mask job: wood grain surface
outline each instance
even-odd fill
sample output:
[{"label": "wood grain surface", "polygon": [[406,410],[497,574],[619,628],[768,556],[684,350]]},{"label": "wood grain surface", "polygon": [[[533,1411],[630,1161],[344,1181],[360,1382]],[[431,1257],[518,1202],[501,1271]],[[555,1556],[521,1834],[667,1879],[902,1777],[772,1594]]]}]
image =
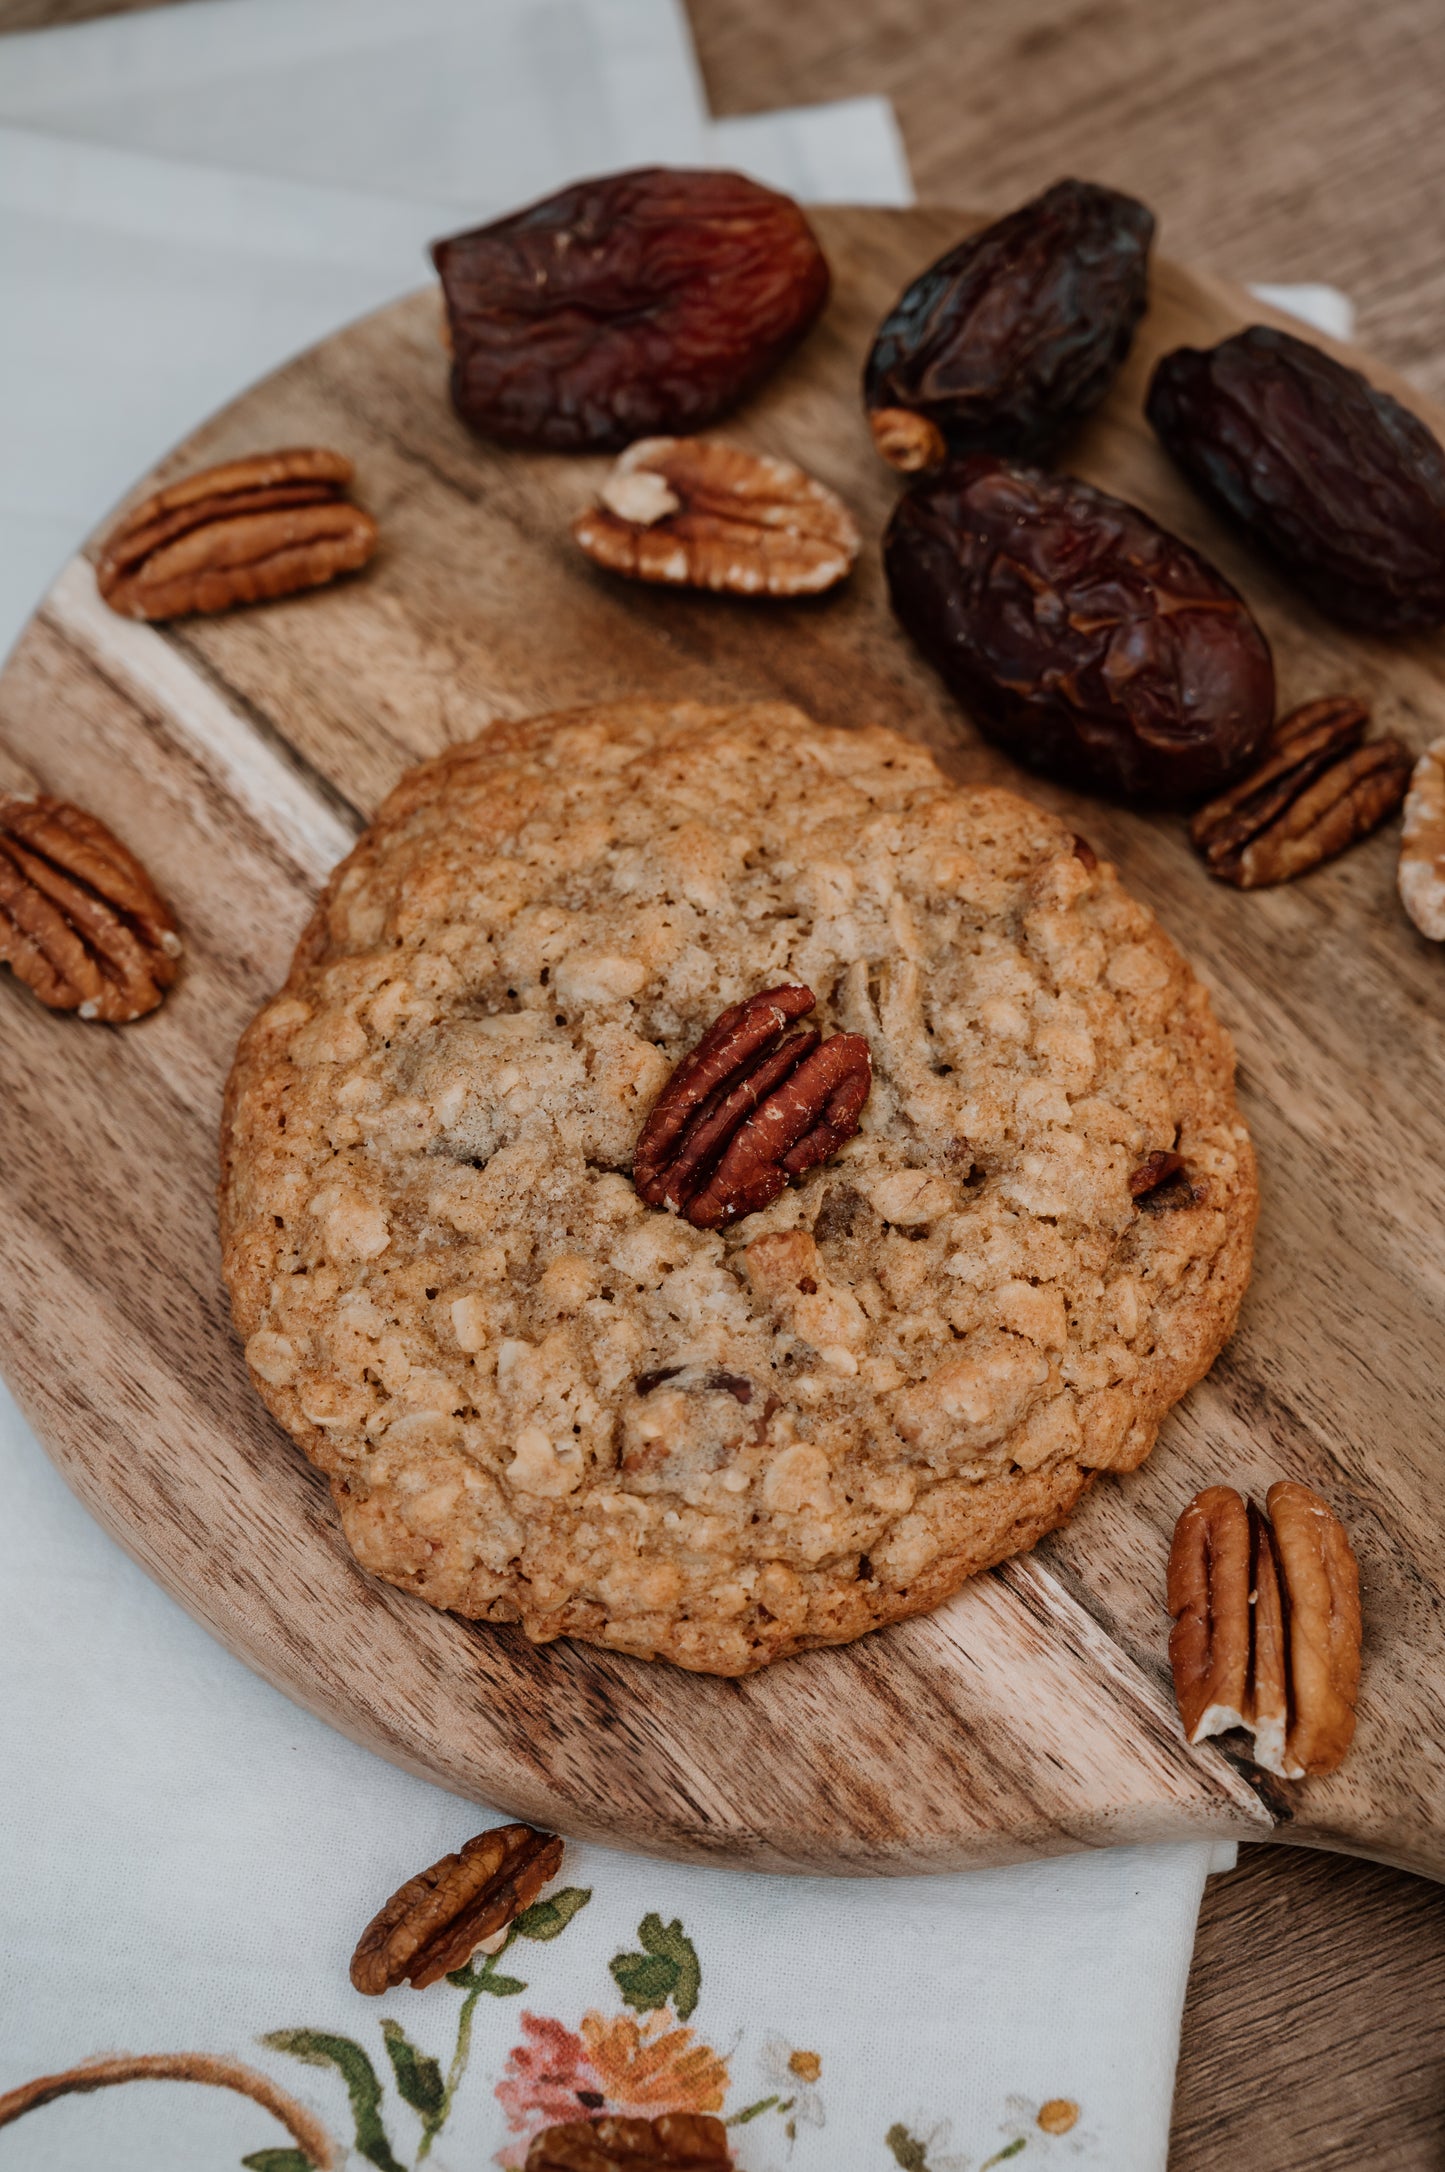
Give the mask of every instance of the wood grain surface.
[{"label": "wood grain surface", "polygon": [[[1206,11],[1159,7],[1154,0],[972,0],[968,10],[932,0],[686,0],[714,110],[724,114],[877,91],[893,94],[915,176],[934,200],[1006,206],[1063,170],[1055,130],[1067,128],[1069,164],[1145,195],[1158,209],[1173,254],[1238,278],[1326,279],[1345,287],[1359,306],[1361,340],[1438,397],[1445,392],[1445,134],[1436,123],[1445,91],[1445,53],[1437,0],[1214,1]],[[1181,2050],[1170,2172],[1209,2172],[1233,2162],[1266,2172],[1387,2164],[1396,2172],[1438,2168],[1445,2092],[1445,1894],[1397,1871],[1310,1851],[1244,1847],[1239,1870],[1207,1886]],[[0,31],[146,6],[148,0],[0,0]]]},{"label": "wood grain surface", "polygon": [[[874,549],[838,600],[771,608],[648,591],[595,572],[566,534],[604,463],[502,453],[467,436],[445,402],[435,294],[427,291],[351,328],[253,391],[181,447],[160,473],[283,442],[337,443],[353,455],[385,547],[365,578],[319,595],[159,630],[120,620],[100,605],[84,562],[68,569],[0,682],[0,784],[33,784],[95,805],[142,854],[177,903],[189,942],[187,974],[158,1017],[118,1034],[47,1016],[10,980],[0,986],[0,1076],[15,1143],[0,1176],[0,1320],[16,1390],[78,1492],[170,1589],[272,1680],[387,1754],[456,1788],[571,1831],[695,1857],[843,1871],[958,1866],[1109,1841],[1214,1832],[1308,1840],[1445,1872],[1440,1513],[1429,1498],[1430,1414],[1441,1371],[1430,1311],[1445,1263],[1429,1022],[1439,960],[1394,906],[1388,836],[1289,890],[1244,898],[1207,880],[1177,821],[1131,814],[1031,784],[1115,858],[1201,965],[1241,1046],[1243,1090],[1266,1178],[1257,1278],[1231,1351],[1171,1422],[1143,1472],[1101,1485],[1069,1530],[923,1620],[736,1684],[454,1621],[362,1577],[341,1545],[322,1486],[259,1406],[229,1332],[216,1271],[211,1192],[218,1093],[239,1024],[277,980],[318,879],[408,763],[502,715],[625,695],[785,694],[840,726],[881,718],[918,735],[958,777],[1022,781],[969,727],[892,625]],[[1181,1741],[1168,1689],[1160,1595],[1169,1528],[1187,1495],[1218,1476],[1258,1490],[1281,1473],[1315,1482],[1340,1506],[1363,1561],[1369,1641],[1357,1750],[1338,1776],[1292,1789]],[[1153,445],[1138,410],[1149,362],[1167,345],[1217,336],[1248,314],[1241,297],[1161,265],[1151,314],[1109,405],[1075,445],[1075,463],[1205,544],[1258,601],[1289,702],[1344,685],[1373,691],[1381,720],[1418,743],[1438,727],[1445,644],[1361,644],[1315,621],[1204,516]],[[822,213],[838,293],[820,330],[733,427],[745,442],[791,453],[849,497],[875,540],[897,485],[871,454],[855,392],[871,327],[904,278],[962,230],[959,213]],[[907,1715],[907,1785],[900,1785],[898,1715]]]}]

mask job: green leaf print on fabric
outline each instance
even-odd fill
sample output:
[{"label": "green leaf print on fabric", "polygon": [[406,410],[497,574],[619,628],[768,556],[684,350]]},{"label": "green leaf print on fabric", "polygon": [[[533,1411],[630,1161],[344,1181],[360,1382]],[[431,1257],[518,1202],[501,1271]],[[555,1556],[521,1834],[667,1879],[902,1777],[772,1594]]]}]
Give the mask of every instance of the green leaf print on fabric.
[{"label": "green leaf print on fabric", "polygon": [[548,1941],[558,1936],[592,1897],[591,1890],[573,1887],[564,1889],[536,1902],[517,1917],[512,1927],[515,1935],[534,1941]]},{"label": "green leaf print on fabric", "polygon": [[885,2142],[903,2172],[928,2172],[926,2146],[901,2123],[896,2123],[887,2130]]},{"label": "green leaf print on fabric", "polygon": [[299,2149],[279,2147],[259,2150],[243,2157],[240,2162],[246,2172],[314,2172],[312,2160]]},{"label": "green leaf print on fabric", "polygon": [[642,1953],[619,1953],[608,1965],[625,2003],[642,2014],[657,2010],[671,2001],[679,2020],[686,2022],[695,2010],[700,1992],[701,1970],[696,1950],[685,1934],[679,1919],[665,1926],[656,1913],[649,1913],[642,1921],[637,1931]]},{"label": "green leaf print on fabric", "polygon": [[351,2039],[311,2029],[295,2028],[271,2032],[258,2039],[262,2044],[317,2067],[334,2067],[341,2075],[347,2088],[355,2131],[355,2146],[358,2153],[382,2172],[406,2172],[393,2154],[381,2117],[382,2090],[375,2069],[365,2051]]},{"label": "green leaf print on fabric", "polygon": [[412,2044],[399,2024],[391,2019],[382,2019],[381,2028],[400,2097],[428,2123],[444,2105],[446,2093],[440,2066],[436,2060],[422,2053]]}]

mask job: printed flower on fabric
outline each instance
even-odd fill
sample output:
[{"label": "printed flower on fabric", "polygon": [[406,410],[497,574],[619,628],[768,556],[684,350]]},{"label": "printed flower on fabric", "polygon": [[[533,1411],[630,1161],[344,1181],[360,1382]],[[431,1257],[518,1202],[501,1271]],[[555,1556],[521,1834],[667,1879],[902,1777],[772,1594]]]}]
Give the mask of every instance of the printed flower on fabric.
[{"label": "printed flower on fabric", "polygon": [[889,2128],[885,2136],[886,2146],[902,2172],[973,2172],[973,2160],[965,2155],[949,2153],[949,2145],[952,2140],[952,2123],[945,2119],[924,2131],[918,2131],[903,2122],[897,2122]]},{"label": "printed flower on fabric", "polygon": [[795,2125],[801,2123],[822,2128],[826,2122],[819,2084],[823,2064],[817,2052],[794,2045],[774,2031],[766,2038],[761,2049],[760,2064],[765,2083],[782,2100],[777,2107]]},{"label": "printed flower on fabric", "polygon": [[1008,2117],[999,2128],[1006,2146],[986,2163],[1002,2162],[1010,2155],[1022,2155],[1026,2149],[1030,2166],[1094,2155],[1099,2137],[1080,2127],[1080,2107],[1073,2099],[1057,2097],[1038,2102],[1013,2093],[1004,2100]]},{"label": "printed flower on fabric", "polygon": [[579,2035],[552,2018],[522,2013],[523,2041],[514,2046],[495,2092],[507,2115],[508,2125],[523,2138],[498,2154],[498,2163],[509,2168],[522,2165],[532,2136],[549,2124],[606,2113],[653,2117],[669,2111],[720,2112],[729,2084],[728,2063],[690,2029],[672,2024],[665,2010],[648,2014],[640,2024],[627,2015],[610,2018],[591,2010],[583,2017]]},{"label": "printed flower on fabric", "polygon": [[596,2071],[602,2075],[610,2109],[656,2115],[669,2110],[711,2114],[721,2110],[729,2083],[728,2063],[686,2027],[671,2025],[665,2009],[648,2014],[640,2025],[625,2015],[609,2020],[594,2011],[583,2016],[581,2031]]},{"label": "printed flower on fabric", "polygon": [[[507,2059],[505,2074],[494,2092],[507,2114],[509,2127],[530,2134],[550,2124],[573,2120],[610,2109],[602,2079],[592,2064],[584,2039],[555,2019],[522,2012],[521,2021],[523,2040],[513,2047]],[[521,2162],[525,2148],[516,2157],[509,2151],[498,2160],[504,2163]]]}]

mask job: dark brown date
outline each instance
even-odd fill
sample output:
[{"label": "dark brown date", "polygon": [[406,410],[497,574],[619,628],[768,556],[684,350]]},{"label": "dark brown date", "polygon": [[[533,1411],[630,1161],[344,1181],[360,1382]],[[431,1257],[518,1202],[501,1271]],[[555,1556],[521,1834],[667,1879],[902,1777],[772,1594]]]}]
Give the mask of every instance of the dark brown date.
[{"label": "dark brown date", "polygon": [[884,555],[892,602],[901,622],[980,726],[1032,769],[1125,798],[1181,803],[1211,794],[1245,767],[1268,734],[1274,713],[1274,675],[1269,645],[1240,597],[1206,560],[1135,508],[1074,479],[978,454],[914,486],[899,500],[885,538]]},{"label": "dark brown date", "polygon": [[893,464],[911,470],[977,451],[1017,454],[1045,454],[1104,396],[1126,354],[1146,302],[1153,217],[1145,206],[1115,190],[1066,179],[945,254],[906,289],[878,332],[864,372],[864,395],[878,448]]},{"label": "dark brown date", "polygon": [[640,437],[694,432],[748,395],[804,335],[825,305],[830,283],[827,262],[801,210],[792,200],[733,173],[652,167],[582,182],[503,220],[434,244],[432,255],[443,284],[453,355],[451,393],[458,415],[473,428],[509,443],[566,451],[616,449]]},{"label": "dark brown date", "polygon": [[1392,397],[1311,344],[1271,327],[1254,326],[1208,350],[1181,348],[1161,359],[1147,398],[1147,416],[1168,452],[1205,498],[1241,524],[1325,614],[1371,632],[1403,632],[1445,623],[1445,451],[1423,422]]}]

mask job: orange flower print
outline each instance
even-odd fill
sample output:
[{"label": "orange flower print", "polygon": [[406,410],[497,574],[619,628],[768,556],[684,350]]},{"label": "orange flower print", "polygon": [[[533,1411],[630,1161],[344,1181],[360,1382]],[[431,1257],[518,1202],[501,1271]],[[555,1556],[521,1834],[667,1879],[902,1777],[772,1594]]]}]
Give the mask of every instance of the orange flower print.
[{"label": "orange flower print", "polygon": [[601,2078],[611,2109],[653,2115],[668,2111],[712,2113],[722,2108],[729,2082],[728,2063],[684,2026],[670,2026],[665,2009],[648,2014],[641,2023],[621,2014],[610,2021],[595,2011],[584,2015],[580,2028],[594,2069]]},{"label": "orange flower print", "polygon": [[497,2162],[509,2172],[522,2165],[532,2136],[549,2125],[612,2113],[650,2117],[669,2111],[716,2112],[722,2107],[729,2083],[728,2064],[686,2027],[670,2026],[665,2012],[652,2013],[640,2024],[627,2016],[608,2019],[594,2010],[583,2017],[580,2035],[553,2018],[522,2013],[523,2040],[513,2047],[495,2092],[518,2139],[499,2152]]},{"label": "orange flower print", "polygon": [[[508,2054],[504,2075],[494,2091],[507,2115],[508,2126],[530,2140],[532,2134],[545,2126],[584,2118],[614,2108],[607,2100],[602,2079],[593,2067],[582,2039],[555,2019],[524,2012],[521,2017],[522,2039]],[[522,2162],[526,2148],[519,2144],[502,2152],[498,2161],[504,2165]]]}]

